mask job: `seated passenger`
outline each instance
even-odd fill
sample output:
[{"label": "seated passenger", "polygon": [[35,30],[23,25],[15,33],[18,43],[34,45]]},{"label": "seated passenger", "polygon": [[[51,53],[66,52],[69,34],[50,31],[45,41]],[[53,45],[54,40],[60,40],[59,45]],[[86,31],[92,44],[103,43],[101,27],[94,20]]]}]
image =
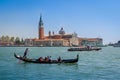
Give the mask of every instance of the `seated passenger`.
[{"label": "seated passenger", "polygon": [[52,59],[51,56],[48,57],[49,61],[53,60]]},{"label": "seated passenger", "polygon": [[40,56],[39,61],[44,61],[42,57],[41,58]]},{"label": "seated passenger", "polygon": [[48,57],[45,57],[45,61],[48,62],[49,61]]},{"label": "seated passenger", "polygon": [[58,62],[61,62],[61,57],[59,55]]}]

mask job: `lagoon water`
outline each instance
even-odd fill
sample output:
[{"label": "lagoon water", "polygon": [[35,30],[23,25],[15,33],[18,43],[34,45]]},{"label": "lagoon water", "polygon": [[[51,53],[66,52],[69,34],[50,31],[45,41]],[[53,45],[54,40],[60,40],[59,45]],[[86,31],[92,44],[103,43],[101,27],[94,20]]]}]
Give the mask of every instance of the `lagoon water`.
[{"label": "lagoon water", "polygon": [[60,56],[67,59],[70,58],[76,58],[76,56],[78,53],[80,58],[78,63],[72,64],[41,64],[25,63],[14,58],[14,52],[15,52],[20,55],[23,55],[24,51],[26,47],[0,47],[0,80],[120,80],[120,46],[119,48],[109,47],[103,47],[101,51],[88,51],[78,52],[80,51],[74,52],[69,52],[67,51],[68,47],[29,47],[29,50],[28,57],[33,58],[37,58],[40,56],[44,57],[50,55],[48,56],[52,56],[53,59],[55,59]]}]

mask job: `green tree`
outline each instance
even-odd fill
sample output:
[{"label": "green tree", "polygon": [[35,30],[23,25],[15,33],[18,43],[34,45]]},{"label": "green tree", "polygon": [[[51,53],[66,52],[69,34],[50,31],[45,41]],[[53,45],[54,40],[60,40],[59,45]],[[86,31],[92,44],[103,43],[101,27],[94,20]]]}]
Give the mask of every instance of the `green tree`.
[{"label": "green tree", "polygon": [[11,37],[10,41],[13,42],[14,42],[14,37]]},{"label": "green tree", "polygon": [[7,36],[3,36],[1,37],[1,41],[6,42],[10,41],[10,38],[7,34]]},{"label": "green tree", "polygon": [[18,37],[16,37],[15,42],[16,45],[20,45],[20,38]]},{"label": "green tree", "polygon": [[6,37],[5,35],[5,40],[6,42],[10,41],[10,37],[7,35]]},{"label": "green tree", "polygon": [[5,36],[2,36],[1,39],[3,41],[5,41]]}]

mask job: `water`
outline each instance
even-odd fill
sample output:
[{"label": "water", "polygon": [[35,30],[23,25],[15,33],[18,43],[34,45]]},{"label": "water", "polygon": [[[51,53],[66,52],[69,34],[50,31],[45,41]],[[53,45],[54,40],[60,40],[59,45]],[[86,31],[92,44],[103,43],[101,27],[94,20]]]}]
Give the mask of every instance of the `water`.
[{"label": "water", "polygon": [[50,55],[48,56],[52,56],[53,59],[55,59],[60,56],[63,58],[76,58],[76,56],[78,53],[80,58],[78,63],[72,64],[41,64],[25,63],[14,58],[14,52],[15,52],[20,55],[23,55],[23,53],[26,47],[0,47],[0,80],[120,80],[120,48],[108,47],[103,47],[101,51],[76,52],[68,52],[67,49],[69,48],[65,47],[29,47],[29,50],[28,57],[33,58],[39,58],[37,57],[42,56],[44,57]]}]

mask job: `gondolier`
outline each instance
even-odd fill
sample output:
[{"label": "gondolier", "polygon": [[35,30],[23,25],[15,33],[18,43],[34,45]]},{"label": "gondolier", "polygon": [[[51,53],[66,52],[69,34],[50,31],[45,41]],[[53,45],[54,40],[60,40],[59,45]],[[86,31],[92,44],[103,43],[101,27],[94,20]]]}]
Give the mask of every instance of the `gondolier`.
[{"label": "gondolier", "polygon": [[27,47],[24,53],[23,58],[27,58],[27,56],[26,56],[28,52],[28,48]]}]

